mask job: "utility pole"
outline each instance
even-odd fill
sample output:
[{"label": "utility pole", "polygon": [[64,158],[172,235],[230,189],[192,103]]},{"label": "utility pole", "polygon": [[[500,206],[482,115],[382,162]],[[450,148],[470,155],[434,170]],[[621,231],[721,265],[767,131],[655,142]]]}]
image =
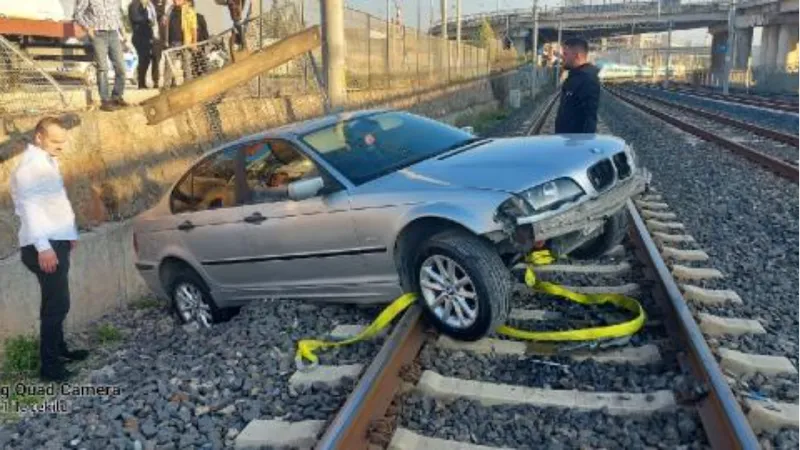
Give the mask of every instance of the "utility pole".
[{"label": "utility pole", "polygon": [[729,91],[729,81],[733,59],[732,56],[735,34],[735,17],[736,7],[735,0],[731,0],[728,17],[728,36],[726,48],[725,58],[724,73],[722,82],[723,86],[723,95],[728,95]]},{"label": "utility pole", "polygon": [[667,88],[669,84],[671,73],[671,52],[672,32],[673,22],[670,20],[669,22],[667,40],[667,50],[666,61],[665,78],[663,82],[663,87]]},{"label": "utility pole", "polygon": [[563,55],[561,55],[561,50],[563,21],[560,17],[558,25],[558,32],[557,36],[559,57],[559,63],[556,67],[556,85],[558,85],[560,81],[561,71],[561,67],[563,64]]},{"label": "utility pole", "polygon": [[386,54],[385,69],[387,80],[387,87],[391,89],[391,67],[392,51],[391,12],[390,0],[386,0]]},{"label": "utility pole", "polygon": [[533,8],[532,12],[533,18],[532,41],[532,71],[531,94],[531,99],[535,96],[538,86],[538,0],[533,0]]},{"label": "utility pole", "polygon": [[447,80],[449,83],[449,67],[450,63],[449,54],[449,46],[447,16],[447,0],[440,0],[441,12],[441,33],[440,31],[441,39],[441,52],[442,70],[446,72]]},{"label": "utility pole", "polygon": [[456,41],[457,45],[456,52],[457,50],[456,59],[456,70],[458,74],[460,74],[461,66],[461,17],[462,13],[461,8],[461,0],[456,0]]},{"label": "utility pole", "polygon": [[346,100],[345,57],[344,8],[343,0],[322,0],[322,24],[323,36],[322,45],[323,65],[325,74],[326,90],[329,104],[332,109],[343,107]]}]

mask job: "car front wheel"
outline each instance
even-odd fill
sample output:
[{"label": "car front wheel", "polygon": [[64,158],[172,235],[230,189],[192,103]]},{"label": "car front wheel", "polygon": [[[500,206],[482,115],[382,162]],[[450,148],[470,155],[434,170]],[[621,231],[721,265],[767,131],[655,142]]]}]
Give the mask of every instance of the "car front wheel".
[{"label": "car front wheel", "polygon": [[510,272],[492,246],[487,242],[466,232],[448,231],[433,236],[423,244],[417,256],[414,270],[421,305],[426,316],[441,333],[458,340],[471,341],[480,339],[504,323],[507,318],[512,287]]}]

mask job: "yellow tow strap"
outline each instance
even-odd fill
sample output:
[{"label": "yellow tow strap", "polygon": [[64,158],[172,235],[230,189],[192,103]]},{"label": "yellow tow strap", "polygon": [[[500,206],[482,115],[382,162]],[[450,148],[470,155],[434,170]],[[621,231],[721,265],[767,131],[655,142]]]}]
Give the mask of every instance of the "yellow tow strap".
[{"label": "yellow tow strap", "polygon": [[[637,314],[634,319],[618,324],[580,329],[559,331],[526,331],[504,325],[496,329],[497,333],[521,340],[540,341],[592,341],[602,339],[620,338],[634,334],[642,327],[646,319],[645,311],[637,300],[620,294],[601,293],[597,294],[588,294],[576,293],[556,284],[538,280],[533,269],[534,266],[551,264],[555,259],[547,249],[531,253],[526,259],[527,266],[525,276],[525,284],[533,290],[564,298],[580,304],[589,305],[610,304]],[[305,368],[303,360],[308,360],[315,366],[319,361],[314,351],[323,348],[342,346],[371,338],[389,325],[395,317],[410,306],[416,299],[416,294],[408,293],[398,298],[385,308],[371,324],[357,335],[340,341],[303,340],[299,341],[295,359],[299,370]]]}]

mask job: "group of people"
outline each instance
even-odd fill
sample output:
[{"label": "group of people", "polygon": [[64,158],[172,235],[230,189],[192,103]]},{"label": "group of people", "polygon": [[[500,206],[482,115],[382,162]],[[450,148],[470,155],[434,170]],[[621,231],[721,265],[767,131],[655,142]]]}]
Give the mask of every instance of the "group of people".
[{"label": "group of people", "polygon": [[[158,88],[160,80],[160,60],[164,49],[194,44],[209,39],[208,27],[204,16],[196,11],[194,0],[131,0],[127,13],[132,29],[132,42],[138,56],[137,79],[140,90],[147,88],[146,77],[150,69],[154,88]],[[97,83],[101,103],[100,110],[111,111],[128,105],[123,99],[125,88],[125,70],[123,50],[123,10],[121,0],[78,0],[74,13],[74,21],[85,29],[90,39],[97,68]],[[216,0],[218,4],[227,5],[233,24],[234,37],[240,48],[244,46],[244,22],[251,12],[250,0]],[[115,72],[113,89],[109,90],[108,73],[110,60]]]}]

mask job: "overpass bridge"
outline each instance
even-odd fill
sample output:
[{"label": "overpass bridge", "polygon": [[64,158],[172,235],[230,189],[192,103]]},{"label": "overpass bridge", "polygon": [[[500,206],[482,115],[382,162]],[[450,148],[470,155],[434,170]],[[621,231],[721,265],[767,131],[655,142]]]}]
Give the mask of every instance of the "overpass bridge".
[{"label": "overpass bridge", "polygon": [[[577,34],[589,39],[614,36],[667,31],[671,21],[675,30],[699,28],[726,23],[728,12],[728,2],[715,1],[698,3],[680,3],[672,1],[650,1],[633,3],[615,3],[599,5],[586,5],[570,7],[550,7],[540,8],[538,13],[540,40],[555,41],[560,24],[565,37]],[[527,8],[475,14],[462,17],[462,33],[468,35],[477,33],[484,20],[488,20],[497,34],[507,34],[512,40],[529,36],[533,27],[533,8]],[[450,37],[454,36],[456,31],[455,19],[447,21],[447,32]],[[441,35],[441,20],[432,26],[431,34]]]},{"label": "overpass bridge", "polygon": [[[731,0],[663,0],[560,7],[544,7],[538,9],[538,45],[557,40],[559,27],[564,38],[578,35],[591,40],[614,36],[705,28],[713,35],[712,52],[712,70],[720,69],[724,65],[728,36],[728,17],[731,7]],[[734,68],[745,68],[751,55],[753,26],[764,26],[761,46],[763,54],[756,58],[765,67],[785,67],[788,54],[797,49],[798,39],[798,0],[740,0],[735,2],[734,31]],[[534,17],[532,8],[489,12],[463,16],[461,22],[462,36],[476,36],[483,22],[488,20],[497,34],[505,35],[521,53],[531,50]],[[442,27],[442,21],[435,23],[429,32],[440,37],[444,29],[449,40],[455,37],[457,25],[455,18],[450,18]],[[445,7],[447,0],[440,0]]]}]

